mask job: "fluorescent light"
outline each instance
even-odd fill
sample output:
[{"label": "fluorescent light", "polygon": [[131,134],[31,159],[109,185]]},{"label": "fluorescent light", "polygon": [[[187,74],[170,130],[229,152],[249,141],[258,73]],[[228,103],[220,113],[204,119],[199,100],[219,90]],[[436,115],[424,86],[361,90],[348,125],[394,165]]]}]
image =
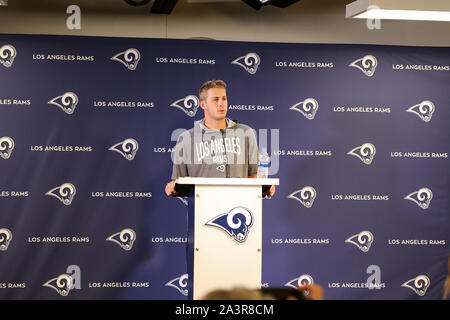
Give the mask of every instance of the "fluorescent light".
[{"label": "fluorescent light", "polygon": [[392,10],[376,9],[372,9],[352,17],[354,18],[369,19],[397,20],[409,20],[432,21],[446,21],[450,22],[450,12],[446,11],[430,11],[408,10]]},{"label": "fluorescent light", "polygon": [[8,0],[0,0],[0,6],[8,6]]},{"label": "fluorescent light", "polygon": [[376,19],[393,20],[408,20],[431,21],[450,21],[450,0],[384,0],[358,0],[346,5],[346,18]]}]

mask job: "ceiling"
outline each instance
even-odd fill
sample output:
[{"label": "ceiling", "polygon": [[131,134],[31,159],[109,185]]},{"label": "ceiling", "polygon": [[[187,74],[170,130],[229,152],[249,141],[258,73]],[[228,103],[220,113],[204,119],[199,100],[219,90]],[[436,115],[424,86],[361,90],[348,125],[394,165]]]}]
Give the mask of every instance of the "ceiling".
[{"label": "ceiling", "polygon": [[[8,10],[19,10],[28,11],[32,10],[45,11],[52,11],[61,10],[61,8],[66,8],[70,5],[77,5],[83,10],[102,12],[108,13],[113,12],[119,12],[123,13],[130,12],[144,12],[148,13],[157,7],[161,9],[173,7],[175,10],[186,6],[197,6],[201,5],[216,6],[241,6],[246,9],[252,8],[242,0],[8,0]],[[323,4],[330,4],[338,2],[342,3],[342,1],[330,0],[269,0],[273,1],[275,6],[282,5],[297,5],[301,2],[317,2]],[[259,0],[245,0],[245,1],[259,3]]]}]

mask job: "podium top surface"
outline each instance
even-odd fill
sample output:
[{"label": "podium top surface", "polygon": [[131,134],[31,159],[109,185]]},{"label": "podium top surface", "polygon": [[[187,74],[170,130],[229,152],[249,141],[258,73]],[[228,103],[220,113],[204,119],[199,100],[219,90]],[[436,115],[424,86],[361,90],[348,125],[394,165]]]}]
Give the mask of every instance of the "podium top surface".
[{"label": "podium top surface", "polygon": [[240,185],[244,186],[253,185],[279,185],[279,178],[218,178],[196,177],[181,177],[176,180],[176,184],[201,185]]}]

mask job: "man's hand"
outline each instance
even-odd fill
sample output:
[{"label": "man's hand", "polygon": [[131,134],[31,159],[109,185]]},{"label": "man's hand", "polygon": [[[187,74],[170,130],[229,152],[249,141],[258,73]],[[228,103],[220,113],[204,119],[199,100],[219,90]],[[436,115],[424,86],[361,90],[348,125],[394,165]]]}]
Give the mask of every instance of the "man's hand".
[{"label": "man's hand", "polygon": [[275,193],[276,190],[275,185],[272,185],[268,191],[267,194],[268,197],[272,197]]},{"label": "man's hand", "polygon": [[[263,196],[272,197],[275,193],[276,189],[274,185],[272,185],[267,191],[263,193]],[[248,176],[248,178],[257,178],[257,174],[255,172],[255,174]]]},{"label": "man's hand", "polygon": [[273,184],[268,190],[263,193],[263,197],[272,197],[274,194],[276,190],[275,186]]},{"label": "man's hand", "polygon": [[168,196],[172,196],[176,195],[177,192],[175,190],[175,180],[173,180],[167,184],[165,188],[166,195]]}]

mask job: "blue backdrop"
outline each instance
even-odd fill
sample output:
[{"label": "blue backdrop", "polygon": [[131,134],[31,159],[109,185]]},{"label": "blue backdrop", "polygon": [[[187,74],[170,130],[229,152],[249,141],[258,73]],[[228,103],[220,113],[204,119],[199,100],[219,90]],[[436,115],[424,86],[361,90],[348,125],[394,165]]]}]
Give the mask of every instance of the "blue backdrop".
[{"label": "blue backdrop", "polygon": [[281,179],[274,198],[263,200],[263,287],[284,287],[307,281],[323,285],[326,299],[441,299],[449,252],[450,210],[449,148],[450,144],[450,48],[355,45],[332,45],[52,36],[0,35],[0,299],[186,299],[186,272],[185,252],[187,232],[186,199],[165,197],[164,188],[171,175],[171,150],[181,129],[188,129],[204,115],[195,96],[202,83],[211,79],[223,79],[228,85],[229,116],[255,128],[260,145],[268,144],[273,165],[270,175]]}]

